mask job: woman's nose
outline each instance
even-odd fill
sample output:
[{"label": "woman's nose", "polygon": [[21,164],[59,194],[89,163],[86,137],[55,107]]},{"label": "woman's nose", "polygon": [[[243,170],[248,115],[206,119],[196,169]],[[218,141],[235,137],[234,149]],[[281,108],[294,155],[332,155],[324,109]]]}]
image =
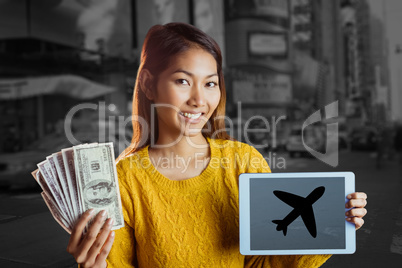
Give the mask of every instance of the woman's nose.
[{"label": "woman's nose", "polygon": [[201,86],[193,86],[192,90],[191,91],[191,95],[189,100],[189,104],[193,106],[200,107],[204,106],[206,102],[205,99],[204,88]]}]

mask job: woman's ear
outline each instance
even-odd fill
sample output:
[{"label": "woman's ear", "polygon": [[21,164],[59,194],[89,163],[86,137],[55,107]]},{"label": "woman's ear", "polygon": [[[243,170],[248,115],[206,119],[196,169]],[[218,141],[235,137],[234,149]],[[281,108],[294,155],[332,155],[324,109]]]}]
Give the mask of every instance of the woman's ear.
[{"label": "woman's ear", "polygon": [[154,93],[152,89],[152,86],[154,82],[154,77],[147,69],[143,69],[140,74],[139,78],[140,88],[149,100],[153,100],[154,98]]}]

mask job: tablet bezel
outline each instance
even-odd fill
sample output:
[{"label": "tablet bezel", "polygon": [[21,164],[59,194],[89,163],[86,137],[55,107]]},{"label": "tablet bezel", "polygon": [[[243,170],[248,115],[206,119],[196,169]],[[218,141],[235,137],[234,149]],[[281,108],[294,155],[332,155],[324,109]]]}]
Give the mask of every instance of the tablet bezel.
[{"label": "tablet bezel", "polygon": [[[356,234],[355,225],[347,221],[345,216],[345,249],[315,249],[263,250],[251,250],[250,235],[250,179],[259,178],[294,178],[294,179],[319,177],[323,179],[337,177],[344,177],[345,187],[345,204],[348,200],[346,197],[349,194],[355,192],[355,174],[352,172],[303,172],[299,173],[244,173],[239,176],[239,217],[240,239],[240,253],[243,255],[295,255],[318,254],[353,254],[356,250]],[[345,208],[345,212],[350,209]]]}]

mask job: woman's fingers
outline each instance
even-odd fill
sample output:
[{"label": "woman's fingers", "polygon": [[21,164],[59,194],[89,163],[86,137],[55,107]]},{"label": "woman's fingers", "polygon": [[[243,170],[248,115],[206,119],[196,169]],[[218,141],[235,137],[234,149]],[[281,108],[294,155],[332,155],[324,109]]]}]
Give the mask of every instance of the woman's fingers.
[{"label": "woman's fingers", "polygon": [[358,208],[362,208],[366,206],[367,204],[367,195],[364,193],[357,192],[348,195],[347,198],[350,199],[346,204],[345,207],[347,208],[351,208],[355,207]]},{"label": "woman's fingers", "polygon": [[356,192],[354,193],[350,194],[346,197],[350,200],[345,204],[346,209],[347,208],[353,208],[345,213],[345,215],[349,218],[345,219],[350,222],[355,224],[355,226],[356,230],[360,229],[363,225],[365,220],[361,219],[367,214],[367,209],[366,211],[365,207],[367,204],[367,194],[362,192]]},{"label": "woman's fingers", "polygon": [[357,217],[353,217],[351,218],[347,218],[347,221],[354,223],[355,225],[356,230],[360,229],[363,225],[364,224],[364,220],[361,218]]},{"label": "woman's fingers", "polygon": [[94,212],[94,209],[90,209],[85,212],[79,219],[75,225],[72,231],[67,248],[67,252],[71,253],[69,254],[74,254],[81,240],[84,228],[92,217]]},{"label": "woman's fingers", "polygon": [[345,207],[348,208],[354,208],[352,207],[359,208],[364,208],[367,204],[367,200],[365,199],[352,199],[346,203]]},{"label": "woman's fingers", "polygon": [[87,259],[87,255],[89,250],[92,246],[97,237],[100,230],[104,223],[107,216],[106,214],[107,214],[105,210],[101,210],[98,214],[93,220],[87,232],[83,238],[80,245],[79,246],[78,251],[79,253],[75,256],[74,256],[78,264],[79,263],[83,262]]},{"label": "woman's fingers", "polygon": [[94,242],[88,252],[87,259],[88,263],[95,263],[97,257],[109,236],[111,232],[110,233],[113,223],[113,219],[109,218],[104,224],[102,228],[102,229]]},{"label": "woman's fingers", "polygon": [[107,267],[105,266],[106,262],[106,259],[112,247],[114,240],[115,235],[114,231],[108,233],[107,239],[99,253],[100,254],[96,257],[96,261],[95,264],[98,265],[100,266],[98,267]]},{"label": "woman's fingers", "polygon": [[73,255],[77,262],[83,266],[81,267],[106,267],[106,258],[110,251],[114,240],[114,232],[110,232],[113,225],[113,219],[109,218],[106,222],[107,214],[104,210],[99,212],[93,220],[86,234],[83,236],[83,231],[94,214],[94,210],[92,209],[85,212],[80,218],[72,231],[67,249],[68,252]]},{"label": "woman's fingers", "polygon": [[351,217],[363,217],[367,214],[367,210],[364,208],[354,208],[356,209],[352,209],[346,212],[346,216]]},{"label": "woman's fingers", "polygon": [[348,199],[367,199],[367,194],[363,192],[354,192],[356,193],[352,193],[347,196]]}]

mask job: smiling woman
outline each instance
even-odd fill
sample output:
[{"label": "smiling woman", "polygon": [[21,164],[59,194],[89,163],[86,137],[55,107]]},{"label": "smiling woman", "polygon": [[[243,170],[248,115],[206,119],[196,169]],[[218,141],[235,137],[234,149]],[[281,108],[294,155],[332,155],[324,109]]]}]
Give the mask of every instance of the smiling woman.
[{"label": "smiling woman", "polygon": [[183,137],[199,135],[204,125],[208,122],[219,103],[221,94],[215,59],[207,52],[199,48],[190,48],[190,49],[177,55],[166,70],[161,73],[157,79],[156,88],[147,87],[155,79],[148,69],[143,69],[141,75],[142,87],[146,94],[156,107],[158,118],[158,128],[165,130],[162,135],[158,135],[158,140],[156,145],[177,141]]},{"label": "smiling woman", "polygon": [[[86,212],[77,223],[71,235],[68,250],[83,267],[162,267],[318,267],[328,259],[330,255],[280,256],[242,256],[239,250],[239,207],[238,176],[243,173],[266,173],[271,171],[262,155],[253,146],[233,140],[226,132],[224,121],[226,95],[222,67],[221,51],[213,39],[195,27],[184,23],[171,23],[164,25],[156,25],[150,29],[145,39],[133,97],[133,136],[131,144],[118,158],[117,169],[125,226],[114,233],[110,231],[112,225],[104,213],[98,213],[84,237],[82,232],[92,216],[90,212]],[[353,208],[350,216],[358,229],[362,224],[364,195],[353,195]]]},{"label": "smiling woman", "polygon": [[[187,113],[183,118],[187,119],[201,112],[200,122],[203,122],[203,135],[210,137],[216,132],[216,138],[231,139],[226,132],[223,117],[225,113],[226,93],[222,65],[222,58],[220,48],[214,40],[198,29],[187,24],[171,23],[163,26],[159,25],[153,26],[149,31],[145,40],[141,56],[141,63],[139,69],[133,97],[133,119],[141,118],[145,120],[133,120],[133,132],[138,135],[133,135],[131,146],[122,153],[119,159],[132,153],[148,145],[153,141],[158,141],[160,123],[158,115],[163,113],[154,114],[152,108],[159,107],[161,112],[163,111],[176,114],[176,116]],[[176,105],[179,103],[169,103],[178,95],[179,91],[187,91],[187,95],[192,97],[191,103]],[[201,107],[193,107],[206,99],[215,101],[218,96],[218,103],[213,107],[204,107],[205,103],[201,103]],[[153,124],[154,128],[148,129]],[[177,121],[175,127],[179,127]],[[143,136],[142,133],[149,133]],[[169,104],[173,105],[168,108]],[[166,124],[165,120],[162,124]]]}]

